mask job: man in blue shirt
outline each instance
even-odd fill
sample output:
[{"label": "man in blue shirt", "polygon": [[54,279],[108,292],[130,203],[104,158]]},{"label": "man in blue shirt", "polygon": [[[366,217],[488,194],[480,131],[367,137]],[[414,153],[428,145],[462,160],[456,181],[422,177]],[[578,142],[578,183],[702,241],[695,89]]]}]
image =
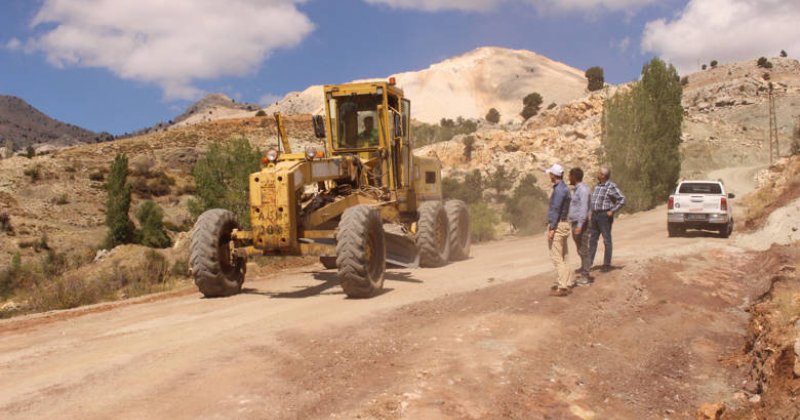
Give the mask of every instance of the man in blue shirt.
[{"label": "man in blue shirt", "polygon": [[564,171],[560,164],[555,164],[545,171],[550,177],[553,187],[553,192],[551,193],[548,211],[548,231],[547,236],[550,255],[557,273],[556,283],[552,288],[552,295],[557,296],[566,296],[570,294],[570,289],[575,285],[572,273],[566,262],[567,250],[567,242],[571,232],[568,216],[571,198],[569,190],[563,180]]},{"label": "man in blue shirt", "polygon": [[611,172],[609,168],[605,167],[601,167],[598,172],[597,177],[598,183],[595,187],[590,200],[592,232],[590,238],[589,253],[590,265],[593,263],[597,249],[600,235],[602,235],[604,242],[604,259],[601,271],[606,272],[611,271],[612,248],[612,242],[611,231],[615,215],[625,203],[625,198],[615,183],[610,180]]},{"label": "man in blue shirt", "polygon": [[582,169],[578,168],[572,168],[569,173],[569,183],[575,187],[571,199],[568,217],[572,230],[572,236],[579,254],[581,261],[581,266],[577,271],[580,275],[576,281],[577,285],[589,285],[591,282],[589,275],[591,264],[588,257],[589,243],[589,230],[588,222],[590,193],[589,188],[583,181],[584,173]]}]

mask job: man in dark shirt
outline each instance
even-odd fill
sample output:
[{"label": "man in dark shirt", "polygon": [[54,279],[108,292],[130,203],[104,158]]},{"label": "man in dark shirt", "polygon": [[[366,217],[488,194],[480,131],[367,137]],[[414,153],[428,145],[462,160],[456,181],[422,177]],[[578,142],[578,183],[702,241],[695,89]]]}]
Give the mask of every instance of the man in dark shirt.
[{"label": "man in dark shirt", "polygon": [[569,190],[563,180],[564,171],[560,164],[555,164],[546,170],[553,184],[553,192],[551,193],[548,211],[548,230],[547,234],[550,256],[557,273],[556,283],[552,288],[553,296],[566,296],[570,294],[570,289],[575,285],[572,273],[566,262],[567,250],[567,244],[571,231],[568,215],[571,199]]},{"label": "man in dark shirt", "polygon": [[593,190],[590,201],[591,216],[591,225],[592,231],[590,236],[589,251],[589,267],[593,262],[597,251],[599,236],[602,234],[604,242],[604,260],[601,272],[607,272],[611,270],[612,246],[611,230],[615,215],[625,203],[625,198],[615,183],[610,180],[611,172],[609,168],[605,167],[601,167],[598,172],[597,177],[598,183]]}]

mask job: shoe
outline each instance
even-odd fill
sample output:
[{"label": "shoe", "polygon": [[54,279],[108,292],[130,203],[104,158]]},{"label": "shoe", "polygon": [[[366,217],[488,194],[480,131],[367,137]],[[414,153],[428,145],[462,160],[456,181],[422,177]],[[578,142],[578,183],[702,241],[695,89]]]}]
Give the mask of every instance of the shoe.
[{"label": "shoe", "polygon": [[605,265],[601,267],[600,271],[603,273],[607,273],[613,270],[612,266],[608,265]]},{"label": "shoe", "polygon": [[592,280],[587,277],[581,277],[577,279],[575,283],[578,286],[588,286],[592,284]]},{"label": "shoe", "polygon": [[555,291],[558,289],[558,285],[552,285],[550,289],[552,291],[550,292]]},{"label": "shoe", "polygon": [[565,297],[571,294],[571,290],[567,288],[557,288],[557,289],[551,292],[551,296],[558,297]]}]

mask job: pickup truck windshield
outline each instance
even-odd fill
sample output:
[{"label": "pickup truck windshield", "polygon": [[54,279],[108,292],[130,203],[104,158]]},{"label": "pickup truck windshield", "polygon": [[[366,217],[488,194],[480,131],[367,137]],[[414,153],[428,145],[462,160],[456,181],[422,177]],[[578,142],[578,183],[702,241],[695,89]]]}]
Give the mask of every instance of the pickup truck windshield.
[{"label": "pickup truck windshield", "polygon": [[721,184],[716,183],[682,183],[679,188],[678,193],[683,194],[722,194]]}]

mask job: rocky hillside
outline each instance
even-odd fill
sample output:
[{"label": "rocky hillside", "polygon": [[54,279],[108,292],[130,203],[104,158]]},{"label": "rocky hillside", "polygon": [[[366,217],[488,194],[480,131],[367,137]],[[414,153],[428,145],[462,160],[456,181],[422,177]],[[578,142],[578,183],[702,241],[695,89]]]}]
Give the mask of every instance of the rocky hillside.
[{"label": "rocky hillside", "polygon": [[[771,81],[776,99],[776,111],[782,155],[788,154],[792,130],[800,113],[800,62],[787,58],[771,58],[772,68],[766,69],[758,66],[755,59],[745,62],[724,64],[712,69],[687,75],[682,104],[685,108],[683,137],[684,159],[683,171],[685,177],[703,176],[709,171],[722,167],[764,164],[768,163],[768,114],[767,93]],[[493,171],[499,164],[519,172],[536,174],[545,186],[546,180],[542,170],[557,161],[567,167],[578,166],[592,170],[598,166],[596,151],[601,147],[601,121],[604,98],[613,95],[620,86],[606,89],[542,112],[521,125],[484,126],[471,136],[475,139],[472,159],[468,161],[464,154],[464,136],[423,148],[418,153],[441,158],[448,174],[457,176],[473,169],[479,169],[485,174]]]},{"label": "rocky hillside", "polygon": [[[531,51],[484,47],[433,65],[423,70],[392,75],[413,103],[413,117],[422,122],[435,123],[442,118],[454,119],[458,117],[482,119],[493,106],[500,111],[502,121],[516,121],[522,106],[522,98],[533,92],[539,92],[543,97],[545,105],[552,103],[563,104],[585,96],[586,80],[582,71],[552,60]],[[288,114],[312,114],[321,112],[323,105],[322,86],[313,86],[301,92],[292,92],[277,103],[266,108],[268,113],[278,111]]]},{"label": "rocky hillside", "polygon": [[173,121],[175,126],[181,126],[194,124],[206,121],[211,121],[219,119],[244,118],[253,115],[256,111],[260,109],[260,105],[249,103],[238,103],[233,99],[221,93],[213,93],[207,95],[203,98],[189,107],[184,113],[176,117]]},{"label": "rocky hillside", "polygon": [[13,143],[15,150],[23,150],[30,145],[39,150],[56,148],[73,145],[103,141],[111,137],[107,134],[100,134],[69,124],[58,121],[43,113],[18,97],[0,95],[0,147],[4,147],[7,139]]}]

